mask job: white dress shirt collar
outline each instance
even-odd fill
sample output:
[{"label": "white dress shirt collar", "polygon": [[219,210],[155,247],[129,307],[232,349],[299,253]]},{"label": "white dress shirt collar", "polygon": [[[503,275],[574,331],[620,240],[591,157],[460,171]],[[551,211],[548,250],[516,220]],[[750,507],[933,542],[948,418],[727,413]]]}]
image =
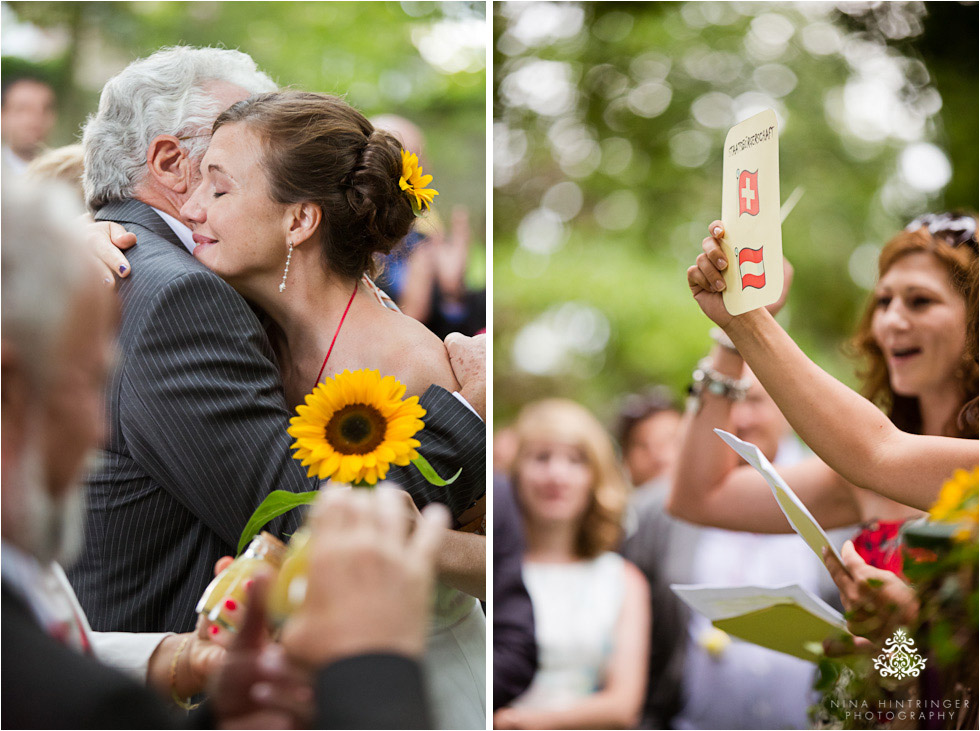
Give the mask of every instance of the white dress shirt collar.
[{"label": "white dress shirt collar", "polygon": [[52,606],[45,589],[50,586],[53,575],[50,567],[45,568],[33,557],[7,541],[2,541],[0,553],[0,570],[4,580],[27,604],[42,626],[47,626],[56,618],[58,613]]},{"label": "white dress shirt collar", "polygon": [[192,253],[197,245],[193,240],[193,235],[191,230],[179,220],[155,207],[150,206],[168,225],[178,237],[189,253]]}]

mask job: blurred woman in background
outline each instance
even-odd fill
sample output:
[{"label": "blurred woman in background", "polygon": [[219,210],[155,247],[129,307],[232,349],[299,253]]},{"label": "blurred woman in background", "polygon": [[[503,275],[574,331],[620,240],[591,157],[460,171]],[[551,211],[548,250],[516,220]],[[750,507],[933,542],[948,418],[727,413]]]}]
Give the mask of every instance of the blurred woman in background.
[{"label": "blurred woman in background", "polygon": [[637,725],[646,687],[650,623],[649,589],[639,569],[612,551],[619,543],[628,487],[618,468],[611,439],[591,413],[572,401],[553,399],[534,403],[523,409],[516,426],[518,453],[511,472],[516,498],[523,516],[527,546],[523,574],[533,605],[540,666],[529,689],[510,705],[494,713],[494,728],[628,728]]}]

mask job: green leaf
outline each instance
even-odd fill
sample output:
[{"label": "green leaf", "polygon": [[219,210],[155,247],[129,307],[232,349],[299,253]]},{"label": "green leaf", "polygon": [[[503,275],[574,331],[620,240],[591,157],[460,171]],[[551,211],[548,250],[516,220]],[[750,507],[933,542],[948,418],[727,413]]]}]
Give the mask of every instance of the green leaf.
[{"label": "green leaf", "polygon": [[837,666],[833,660],[823,657],[818,660],[818,674],[815,686],[816,690],[827,691],[834,687],[840,674]]},{"label": "green leaf", "polygon": [[427,460],[421,454],[415,459],[412,462],[423,476],[430,484],[438,486],[444,486],[452,483],[460,476],[462,469],[458,470],[457,473],[447,480],[442,479]]},{"label": "green leaf", "polygon": [[268,522],[279,516],[284,514],[295,508],[312,503],[319,493],[315,491],[296,493],[283,490],[276,490],[269,494],[257,508],[249,519],[243,531],[238,544],[237,554],[241,554],[244,549]]}]

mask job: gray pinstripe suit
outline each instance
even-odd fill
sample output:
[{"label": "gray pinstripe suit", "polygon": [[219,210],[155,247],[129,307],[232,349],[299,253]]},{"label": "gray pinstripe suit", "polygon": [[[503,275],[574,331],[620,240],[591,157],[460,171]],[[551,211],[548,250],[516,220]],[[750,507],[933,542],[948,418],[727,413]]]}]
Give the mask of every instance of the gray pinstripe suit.
[{"label": "gray pinstripe suit", "polygon": [[[109,435],[98,466],[87,481],[89,508],[84,554],[68,575],[94,630],[187,632],[194,627],[194,605],[211,578],[215,559],[233,552],[241,530],[253,510],[271,490],[305,491],[316,487],[289,453],[288,411],[275,357],[258,317],[230,286],[189,255],[169,226],[145,203],[129,200],[109,203],[95,218],[117,221],[137,235],[138,243],[126,253],[134,269],[118,286],[123,309],[119,341],[122,360],[107,389]],[[391,469],[389,477],[411,493],[419,507],[432,501],[445,502],[457,516],[485,492],[485,425],[445,390],[432,386],[420,402],[428,411],[419,449],[442,475],[463,467],[463,477],[451,486],[437,489],[424,481],[413,467]],[[294,531],[303,517],[296,510],[272,523],[269,529],[280,535]]]}]

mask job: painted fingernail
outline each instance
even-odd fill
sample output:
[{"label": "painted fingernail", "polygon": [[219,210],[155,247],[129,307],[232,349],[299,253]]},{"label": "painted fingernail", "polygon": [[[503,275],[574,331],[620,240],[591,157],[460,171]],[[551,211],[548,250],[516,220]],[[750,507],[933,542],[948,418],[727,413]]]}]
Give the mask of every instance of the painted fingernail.
[{"label": "painted fingernail", "polygon": [[727,260],[723,258],[717,260],[718,268],[723,269],[727,267]]},{"label": "painted fingernail", "polygon": [[216,625],[212,625],[209,629],[208,631],[212,636],[216,636],[220,632],[220,628]]},{"label": "painted fingernail", "polygon": [[235,611],[238,605],[236,601],[232,599],[227,599],[224,604],[225,608],[229,611]]},{"label": "painted fingernail", "polygon": [[124,274],[128,269],[129,268],[125,265],[119,265],[118,269],[120,273],[120,274]]},{"label": "painted fingernail", "polygon": [[249,590],[253,583],[253,579],[247,579],[244,583],[244,589]]}]

